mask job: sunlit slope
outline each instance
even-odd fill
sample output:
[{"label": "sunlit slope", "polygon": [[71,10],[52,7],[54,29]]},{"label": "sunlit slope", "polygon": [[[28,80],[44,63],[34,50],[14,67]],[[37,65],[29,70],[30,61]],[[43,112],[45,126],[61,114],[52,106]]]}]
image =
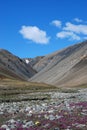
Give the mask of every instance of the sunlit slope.
[{"label": "sunlit slope", "polygon": [[[87,81],[86,82],[87,76],[87,66],[86,57],[85,59],[83,58],[87,56],[87,41],[84,41],[84,42],[77,44],[74,45],[69,47],[62,50],[49,55],[48,55],[41,60],[40,60],[38,64],[40,65],[38,67],[42,66],[43,65],[44,65],[43,69],[41,71],[31,78],[31,81],[41,82],[48,83],[53,85],[60,86],[60,85],[63,86],[65,85],[65,80],[67,84],[66,85],[70,86],[74,85],[85,84]],[[84,64],[82,59],[84,59],[85,64]],[[72,84],[71,85],[71,80],[74,83]],[[43,64],[46,63],[48,64]],[[79,68],[78,66],[79,64]]]}]

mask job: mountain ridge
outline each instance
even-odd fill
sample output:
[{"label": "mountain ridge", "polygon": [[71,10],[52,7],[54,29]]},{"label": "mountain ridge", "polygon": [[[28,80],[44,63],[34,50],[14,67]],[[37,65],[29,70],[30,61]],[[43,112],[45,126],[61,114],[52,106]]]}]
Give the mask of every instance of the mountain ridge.
[{"label": "mountain ridge", "polygon": [[[46,60],[47,58],[47,61],[45,61],[46,62],[48,62],[48,63],[40,72],[35,75],[36,76],[31,77],[31,80],[30,81],[40,82],[44,82],[50,84],[58,86],[64,86],[64,83],[62,79],[63,76],[67,74],[66,73],[70,71],[74,66],[80,62],[82,56],[87,55],[87,41],[86,41],[79,43],[64,49],[55,53],[54,51],[54,53],[47,56],[41,60],[38,64],[41,62],[42,65],[44,62],[45,59]],[[71,84],[67,84],[69,87],[69,85],[72,86]],[[50,63],[49,60],[49,56],[51,60],[50,59]],[[61,83],[60,85],[60,81],[61,79]],[[79,83],[75,84],[78,85],[78,84]],[[53,55],[53,59],[52,57]]]},{"label": "mountain ridge", "polygon": [[52,53],[45,56],[38,56],[32,59],[33,58],[26,58],[22,59],[14,55],[8,51],[3,49],[0,49],[0,78],[10,78],[24,80],[34,82],[39,82],[48,84],[53,85],[59,87],[69,87],[78,86],[83,84],[87,84],[87,45],[87,40],[80,43],[76,44],[73,45],[58,51]]},{"label": "mountain ridge", "polygon": [[2,49],[0,49],[0,76],[2,77],[6,77],[19,79],[24,80],[28,80],[28,78],[29,78],[35,74],[37,72],[35,70],[30,67],[32,66],[27,65],[23,60],[9,52],[9,51]]}]

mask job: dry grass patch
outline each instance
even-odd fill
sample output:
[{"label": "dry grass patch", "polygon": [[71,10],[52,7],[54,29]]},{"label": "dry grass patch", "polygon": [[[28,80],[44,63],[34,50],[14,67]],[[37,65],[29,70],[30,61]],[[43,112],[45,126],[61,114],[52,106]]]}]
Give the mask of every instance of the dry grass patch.
[{"label": "dry grass patch", "polygon": [[17,80],[9,79],[4,79],[0,80],[0,101],[15,101],[28,100],[45,99],[49,97],[48,95],[44,95],[43,93],[41,94],[37,94],[36,96],[36,93],[41,92],[48,91],[48,92],[52,90],[52,91],[58,88],[54,87],[56,86],[52,86],[47,84],[42,83],[30,82]]}]

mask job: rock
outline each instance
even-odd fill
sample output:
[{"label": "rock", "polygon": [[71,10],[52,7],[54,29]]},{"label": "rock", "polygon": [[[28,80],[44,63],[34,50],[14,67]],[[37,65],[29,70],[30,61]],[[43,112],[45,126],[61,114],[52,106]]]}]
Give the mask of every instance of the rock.
[{"label": "rock", "polygon": [[61,130],[57,127],[55,128],[53,129],[55,130]]},{"label": "rock", "polygon": [[49,115],[49,120],[54,120],[56,118],[52,115]]},{"label": "rock", "polygon": [[15,123],[17,122],[13,119],[11,119],[7,122],[12,124]]},{"label": "rock", "polygon": [[27,128],[28,127],[29,127],[34,125],[33,121],[30,121],[25,124]]},{"label": "rock", "polygon": [[0,114],[1,115],[3,115],[5,113],[1,111]]},{"label": "rock", "polygon": [[86,126],[85,124],[78,124],[76,127],[82,128]]},{"label": "rock", "polygon": [[1,128],[6,130],[10,130],[8,126],[4,124],[4,125],[1,126]]},{"label": "rock", "polygon": [[32,113],[27,113],[26,116],[31,117],[32,115]]},{"label": "rock", "polygon": [[60,116],[56,115],[56,119],[59,119],[63,116]]}]

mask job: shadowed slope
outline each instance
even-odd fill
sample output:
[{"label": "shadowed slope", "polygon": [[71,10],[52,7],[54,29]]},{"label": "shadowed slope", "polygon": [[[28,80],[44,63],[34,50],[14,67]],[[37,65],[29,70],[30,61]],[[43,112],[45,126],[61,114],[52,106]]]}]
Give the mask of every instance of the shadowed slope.
[{"label": "shadowed slope", "polygon": [[7,77],[11,78],[20,79],[26,80],[32,76],[36,73],[36,71],[32,69],[32,67],[26,64],[23,60],[16,56],[15,56],[9,52],[5,50],[1,49],[0,50],[0,73],[1,79],[3,77]]}]

